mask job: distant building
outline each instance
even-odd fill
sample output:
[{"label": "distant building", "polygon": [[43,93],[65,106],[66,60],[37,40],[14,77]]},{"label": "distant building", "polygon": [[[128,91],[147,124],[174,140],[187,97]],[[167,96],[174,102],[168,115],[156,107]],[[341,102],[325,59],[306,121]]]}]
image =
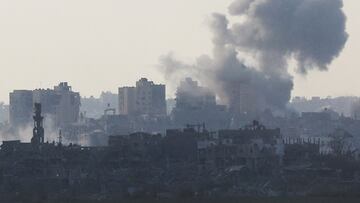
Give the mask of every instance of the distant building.
[{"label": "distant building", "polygon": [[100,97],[96,97],[92,96],[88,97],[82,97],[81,100],[81,108],[80,106],[81,115],[88,118],[100,118],[104,115],[104,111],[109,108],[113,108],[118,112],[119,112],[118,107],[119,107],[118,102],[118,95],[108,91],[101,93]]},{"label": "distant building", "polygon": [[103,109],[101,109],[102,104],[100,98],[97,98],[93,96],[89,96],[91,97],[82,97],[81,100],[81,105],[80,110],[83,117],[90,118],[99,118],[104,114]]},{"label": "distant building", "polygon": [[229,108],[231,112],[249,117],[251,118],[249,119],[253,119],[260,113],[265,109],[265,103],[262,99],[257,93],[250,85],[239,82],[235,82],[231,88],[231,94],[229,98]]},{"label": "distant building", "polygon": [[106,91],[101,93],[100,98],[101,104],[103,109],[110,108],[108,107],[115,108],[117,112],[118,110],[118,94],[115,94],[109,91]]},{"label": "distant building", "polygon": [[354,108],[358,102],[359,104],[359,97],[349,96],[344,96],[340,97],[333,97],[335,98],[329,97],[323,98],[317,97],[313,97],[310,99],[308,99],[304,97],[294,97],[290,103],[289,102],[289,107],[295,110],[300,113],[305,112],[319,112],[326,108],[331,109],[335,111],[341,115],[348,116],[352,116],[353,118],[357,117],[356,108]]},{"label": "distant building", "polygon": [[31,120],[31,116],[33,109],[33,103],[41,103],[44,115],[53,120],[56,127],[64,126],[78,121],[80,108],[80,93],[72,91],[71,86],[69,86],[67,82],[63,82],[56,86],[52,89],[37,89],[32,91],[30,90],[16,90],[10,94],[10,122],[12,126],[17,127],[20,125],[24,125],[28,124]]},{"label": "distant building", "polygon": [[225,106],[221,105],[217,105],[216,101],[216,97],[214,93],[209,89],[201,86],[195,81],[190,78],[186,78],[185,80],[181,82],[177,90],[176,97],[176,105],[171,114],[171,116],[176,126],[181,127],[187,124],[200,124],[205,123],[208,129],[214,130],[218,129],[227,128],[229,119],[227,111]]},{"label": "distant building", "polygon": [[56,125],[59,126],[70,124],[78,121],[79,117],[80,105],[80,94],[77,92],[73,92],[71,88],[71,86],[69,86],[67,82],[63,82],[56,86],[54,88],[55,93],[60,97],[60,101],[58,104],[56,108]]},{"label": "distant building", "polygon": [[30,90],[14,90],[14,91],[10,93],[10,103],[9,116],[10,124],[14,127],[22,127],[26,125],[31,122],[32,117],[33,101],[33,92]]},{"label": "distant building", "polygon": [[331,119],[331,114],[330,114],[327,112],[304,112],[303,111],[302,116],[303,119],[311,122],[311,121],[315,122],[316,121],[322,120],[326,120],[330,121]]},{"label": "distant building", "polygon": [[109,136],[108,145],[112,150],[116,150],[125,154],[128,156],[138,156],[140,155],[145,158],[146,157],[152,157],[161,155],[161,148],[160,146],[162,138],[161,134],[152,134],[140,132],[136,133],[135,133],[123,135]]},{"label": "distant building", "polygon": [[138,113],[142,114],[155,115],[166,115],[166,105],[165,94],[166,90],[165,89],[165,85],[157,84],[155,84],[151,81],[149,81],[145,78],[141,78],[136,84],[136,108],[138,112]]},{"label": "distant building", "polygon": [[194,81],[190,78],[186,78],[185,80],[181,82],[176,94],[176,108],[185,109],[199,109],[207,107],[216,105],[216,98],[214,93],[207,88],[199,86],[198,82]]},{"label": "distant building", "polygon": [[[217,147],[226,148],[218,151],[223,151],[222,156],[223,159],[232,159],[233,164],[242,165],[247,167],[252,170],[262,173],[271,171],[271,169],[278,166],[282,164],[282,159],[284,155],[284,146],[280,129],[268,129],[257,121],[253,121],[253,124],[245,126],[245,128],[234,130],[221,130],[217,133],[221,144]],[[221,162],[226,164],[226,161]]]},{"label": "distant building", "polygon": [[150,115],[165,116],[166,114],[165,85],[158,84],[154,84],[152,81],[148,81],[145,77],[136,82],[136,87],[123,87],[119,88],[119,114],[124,115]]},{"label": "distant building", "polygon": [[6,105],[2,103],[0,103],[0,124],[4,122],[9,122],[9,105]]},{"label": "distant building", "polygon": [[119,88],[119,92],[118,94],[119,100],[118,98],[119,110],[119,114],[124,115],[131,115],[135,114],[136,110],[135,105],[135,87],[121,87],[123,88]]},{"label": "distant building", "polygon": [[104,130],[107,135],[122,134],[128,134],[132,132],[133,132],[133,124],[129,119],[127,116],[121,115],[105,115],[99,120],[101,121],[101,125],[104,126]]}]

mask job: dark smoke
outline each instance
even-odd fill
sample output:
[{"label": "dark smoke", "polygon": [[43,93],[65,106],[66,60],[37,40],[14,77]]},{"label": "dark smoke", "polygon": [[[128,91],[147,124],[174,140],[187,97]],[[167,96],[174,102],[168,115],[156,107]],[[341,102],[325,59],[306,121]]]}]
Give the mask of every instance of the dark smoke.
[{"label": "dark smoke", "polygon": [[347,40],[348,36],[345,30],[345,26],[346,18],[342,10],[343,4],[342,0],[245,0],[247,1],[238,0],[229,6],[229,14],[246,17],[245,22],[232,25],[231,31],[231,35],[225,36],[228,43],[236,44],[239,49],[252,52],[259,55],[262,63],[263,68],[271,67],[273,61],[286,65],[287,58],[294,57],[298,63],[299,71],[306,73],[309,69],[316,68],[326,70],[331,61],[340,54]]},{"label": "dark smoke", "polygon": [[[230,5],[229,10],[230,15],[238,16],[239,22],[230,25],[228,18],[221,14],[213,14],[210,26],[213,36],[214,47],[212,56],[202,56],[198,58],[195,64],[189,65],[175,59],[171,54],[161,58],[161,67],[166,79],[172,83],[177,82],[186,77],[191,77],[200,81],[201,85],[210,87],[224,103],[228,103],[232,87],[236,84],[240,84],[254,91],[257,98],[261,103],[265,104],[265,108],[284,108],[290,99],[293,86],[292,77],[288,72],[288,61],[293,58],[297,63],[298,71],[303,74],[312,69],[326,70],[328,66],[341,52],[347,40],[345,29],[346,18],[342,10],[342,0],[237,0]],[[250,66],[246,65],[249,57],[256,62]]]}]

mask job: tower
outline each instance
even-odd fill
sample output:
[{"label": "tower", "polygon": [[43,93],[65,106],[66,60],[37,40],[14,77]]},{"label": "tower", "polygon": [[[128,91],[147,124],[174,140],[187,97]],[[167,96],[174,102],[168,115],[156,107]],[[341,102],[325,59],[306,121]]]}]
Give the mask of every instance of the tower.
[{"label": "tower", "polygon": [[35,106],[34,117],[33,115],[34,125],[33,132],[33,136],[31,140],[31,143],[35,145],[39,145],[44,143],[44,134],[43,121],[43,117],[41,114],[41,104],[39,103],[35,103],[34,108]]}]

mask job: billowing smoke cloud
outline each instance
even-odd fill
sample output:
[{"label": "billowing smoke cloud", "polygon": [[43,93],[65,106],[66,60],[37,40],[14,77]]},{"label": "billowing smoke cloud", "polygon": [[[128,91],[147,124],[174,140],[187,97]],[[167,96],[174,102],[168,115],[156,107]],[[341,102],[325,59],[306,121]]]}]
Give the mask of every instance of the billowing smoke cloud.
[{"label": "billowing smoke cloud", "polygon": [[341,52],[347,40],[345,29],[346,18],[342,10],[342,0],[236,0],[229,6],[229,13],[238,19],[237,23],[230,24],[228,18],[221,14],[213,14],[210,26],[213,36],[214,47],[212,56],[202,56],[198,58],[195,64],[186,64],[178,60],[170,54],[161,58],[161,67],[166,79],[171,83],[177,82],[186,77],[191,77],[199,80],[202,85],[212,88],[223,102],[229,104],[235,88],[243,86],[253,91],[258,101],[267,107],[284,108],[290,98],[293,86],[292,77],[288,72],[288,61],[293,58],[297,63],[297,69],[299,73],[305,74],[312,69],[326,70],[328,66]]},{"label": "billowing smoke cloud", "polygon": [[226,37],[227,43],[236,44],[238,48],[259,55],[260,60],[262,68],[275,68],[271,65],[286,64],[286,60],[290,57],[294,57],[298,63],[299,71],[305,73],[312,68],[317,68],[325,70],[335,57],[337,57],[343,48],[348,37],[345,31],[345,26],[346,18],[342,10],[343,4],[342,0],[245,0],[238,0],[229,6],[230,14],[244,17],[245,21],[242,23],[234,24]]}]

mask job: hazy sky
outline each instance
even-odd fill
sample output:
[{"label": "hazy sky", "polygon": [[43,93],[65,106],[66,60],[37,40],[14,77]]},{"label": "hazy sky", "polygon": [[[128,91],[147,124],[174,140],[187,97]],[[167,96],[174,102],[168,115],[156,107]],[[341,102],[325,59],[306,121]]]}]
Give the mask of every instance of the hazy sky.
[{"label": "hazy sky", "polygon": [[[162,75],[156,67],[159,57],[172,51],[180,58],[190,62],[200,55],[211,52],[211,35],[206,24],[206,19],[214,12],[220,12],[225,13],[231,0],[156,0],[148,1],[126,0],[0,0],[0,101],[8,101],[8,93],[14,89],[30,89],[51,87],[61,81],[67,81],[84,96],[97,95],[103,90],[117,91],[117,87],[125,85],[132,85],[141,77],[147,77],[157,82],[164,82]],[[307,77],[295,76],[295,88],[292,94],[307,96],[318,95],[322,96],[355,95],[360,95],[360,64],[359,60],[360,46],[360,0],[344,0],[345,5],[344,10],[348,18],[347,25],[347,30],[350,36],[346,46],[340,57],[330,66],[330,72],[311,71]]]}]

